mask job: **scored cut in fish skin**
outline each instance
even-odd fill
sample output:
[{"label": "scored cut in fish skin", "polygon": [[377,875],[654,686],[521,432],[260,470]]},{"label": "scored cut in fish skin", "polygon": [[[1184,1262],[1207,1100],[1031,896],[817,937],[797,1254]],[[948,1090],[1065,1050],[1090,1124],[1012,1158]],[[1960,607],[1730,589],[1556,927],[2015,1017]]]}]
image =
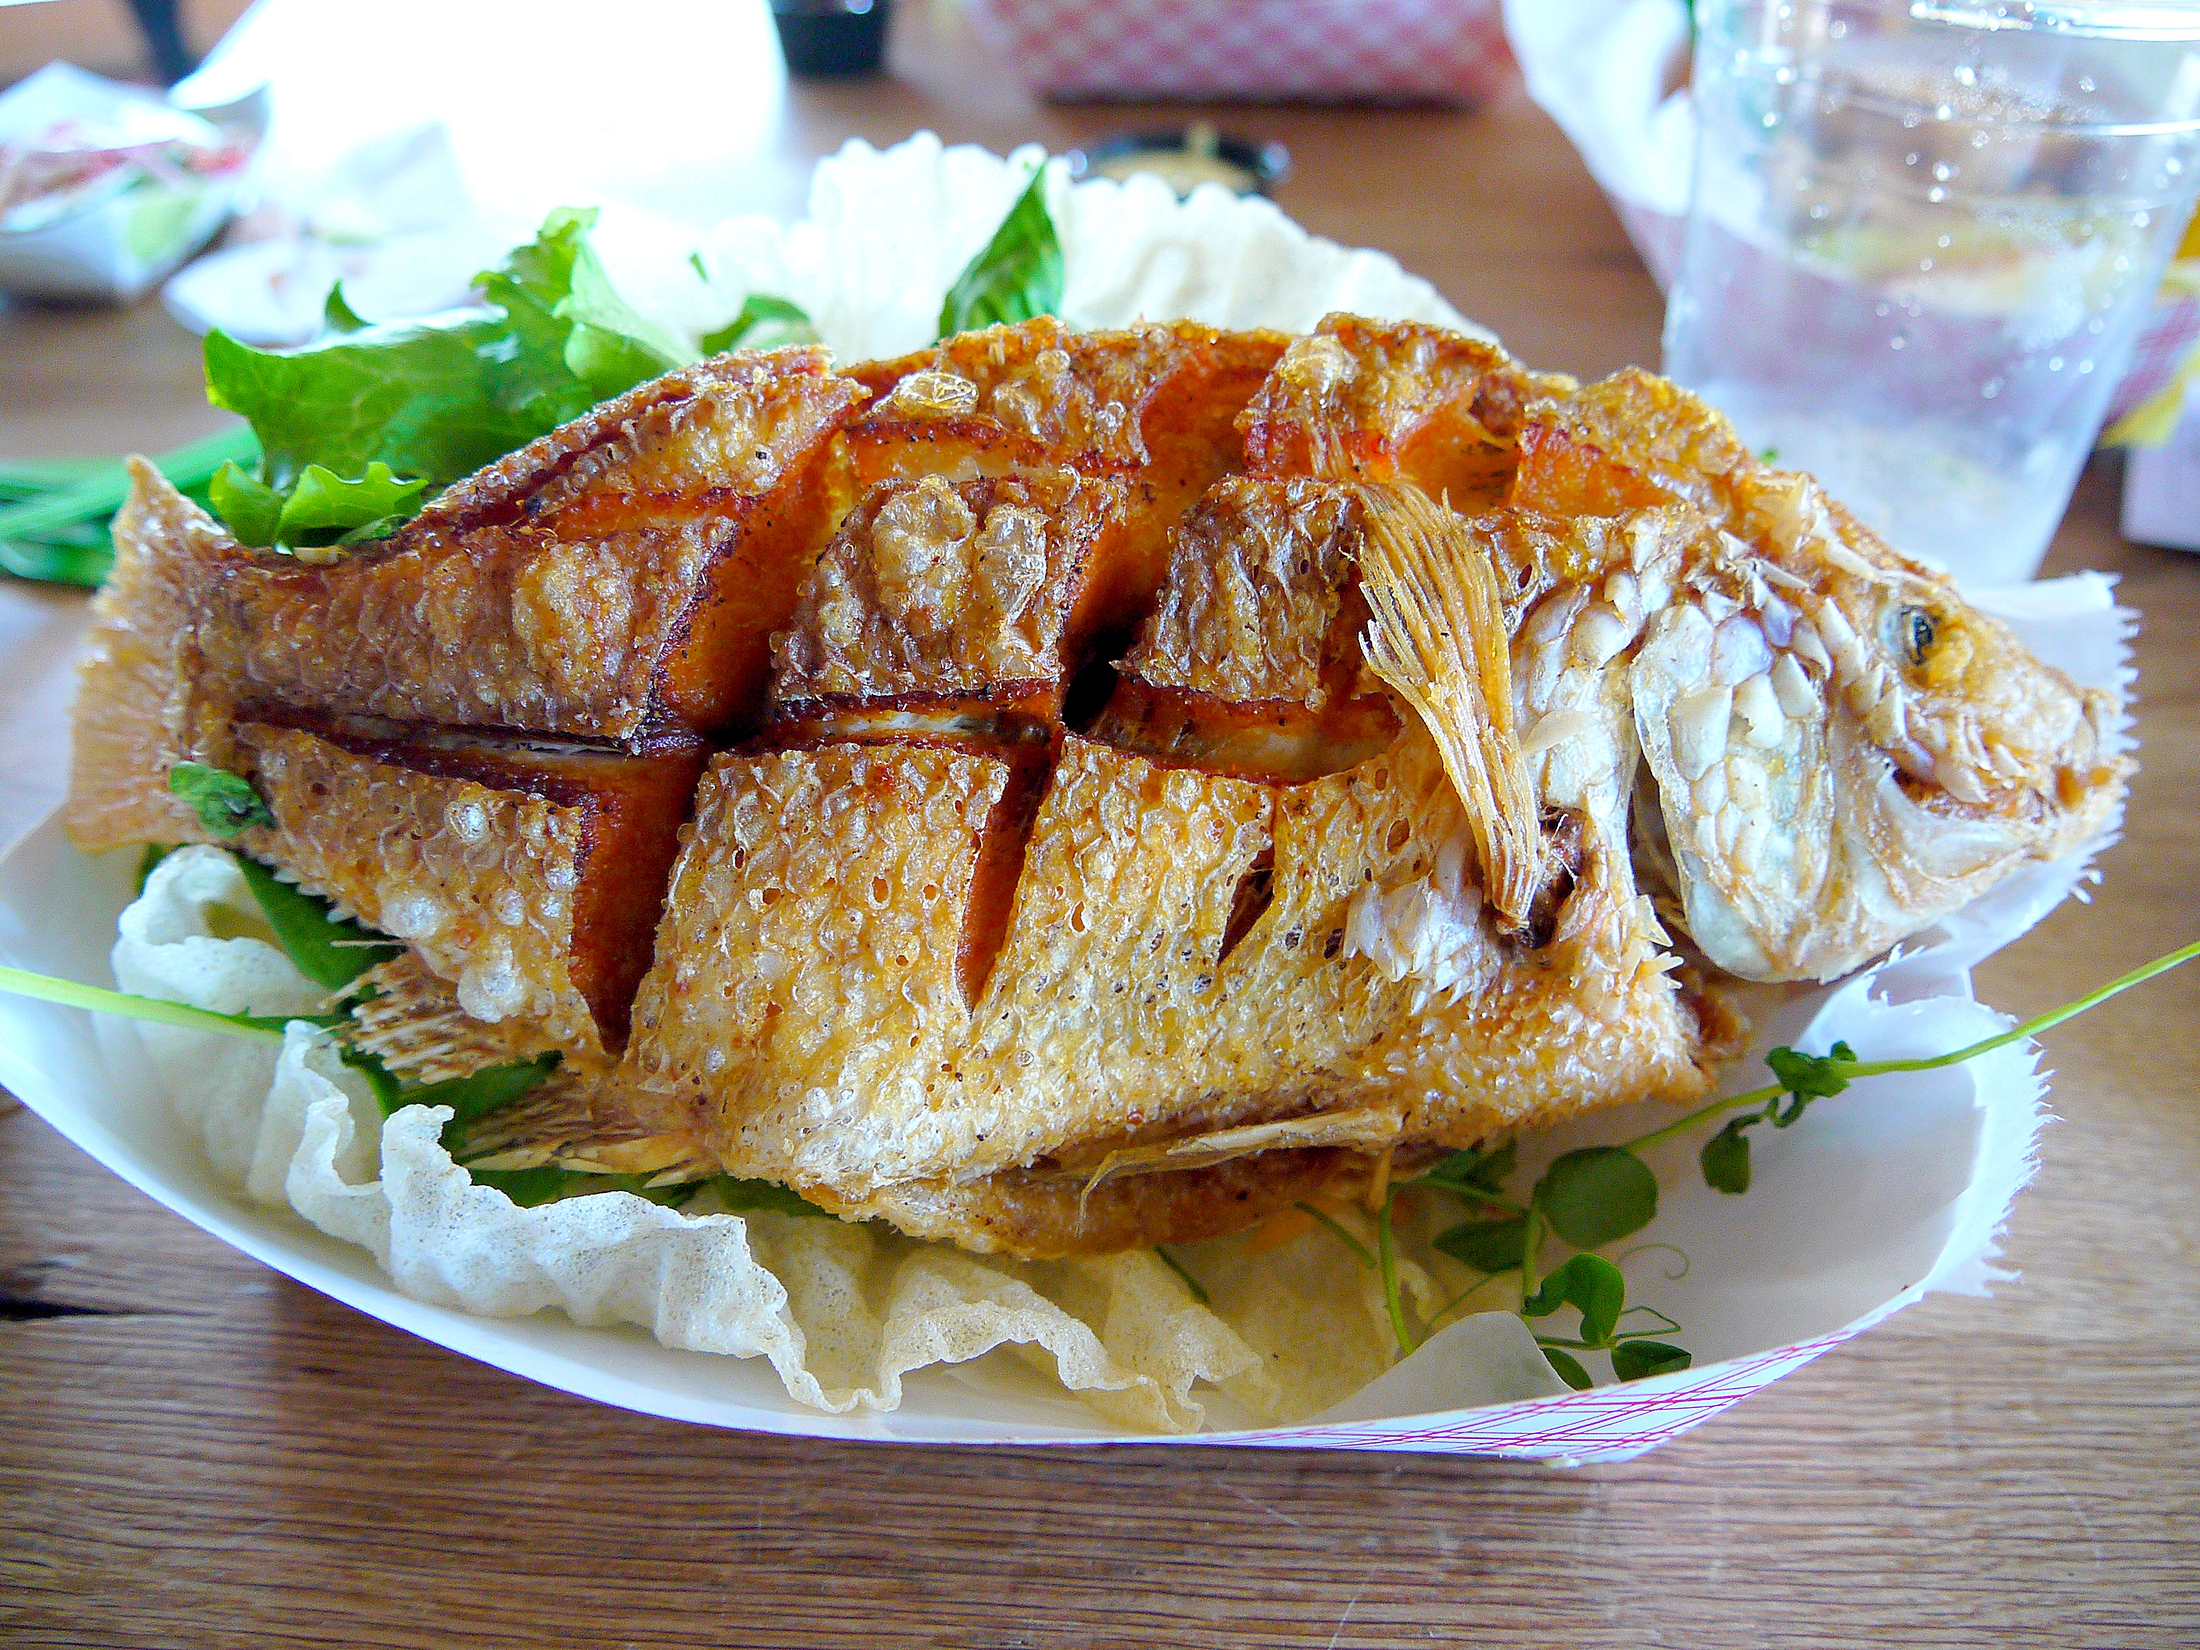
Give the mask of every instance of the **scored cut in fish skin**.
[{"label": "scored cut in fish skin", "polygon": [[[800,352],[706,364],[804,409],[842,405],[801,473],[802,528],[786,533],[782,682],[764,700],[759,609],[744,609],[748,654],[710,652],[704,697],[747,667],[741,743],[712,757],[679,837],[666,900],[621,899],[656,922],[619,1065],[614,990],[590,996],[554,934],[541,938],[511,994],[494,923],[430,935],[409,957],[511,1016],[477,1035],[417,977],[418,1037],[384,1017],[364,1032],[427,1071],[548,1038],[569,1056],[558,1083],[501,1158],[766,1176],[830,1206],[980,1246],[1047,1254],[1225,1228],[1293,1200],[1321,1150],[1347,1183],[1390,1144],[1406,1155],[1479,1143],[1603,1105],[1700,1098],[1738,1029],[1721,984],[1684,965],[1637,884],[1628,817],[1645,771],[1697,940],[1730,968],[1719,907],[1689,898],[1764,844],[1714,810],[1707,786],[1748,789],[1741,742],[1802,686],[1833,725],[1865,730],[1911,834],[1865,843],[1898,897],[1819,905],[1848,937],[1878,935],[1986,812],[2029,853],[2098,817],[2122,779],[2104,744],[2108,704],[2003,651],[1998,629],[1867,537],[1802,480],[1758,467],[1685,396],[1625,375],[1582,391],[1472,340],[1333,316],[1311,341],[1162,327],[1086,336],[1031,322],[804,387]],[[484,722],[386,725],[366,706],[233,702],[199,657],[203,590],[277,558],[237,548],[149,481],[125,516],[143,539],[118,583],[78,776],[89,821],[171,819],[163,764],[179,756],[240,767],[300,816],[295,776],[261,774],[263,751],[302,738],[329,772],[389,768],[310,822],[326,879],[382,901],[381,843],[419,836],[470,913],[532,898],[569,854],[477,871],[444,840],[460,764],[539,761],[546,753]],[[424,512],[429,534],[537,531],[573,563],[620,556],[637,509],[711,518],[719,468],[789,465],[729,449],[646,388],[596,435],[550,437],[564,468],[507,461]],[[647,707],[620,742],[652,753],[694,700],[649,689],[628,654],[578,649],[554,739],[609,742],[602,706]],[[565,843],[557,799],[501,770],[489,785],[515,842]],[[521,594],[489,578],[464,613],[517,633]],[[874,529],[897,499],[932,522],[888,545]],[[1941,646],[1895,657],[1926,597]],[[307,852],[250,832],[240,844],[286,866]],[[1716,718],[1677,688],[1729,687]],[[1022,516],[979,546],[1002,502]],[[392,888],[424,878],[403,849]]]},{"label": "scored cut in fish skin", "polygon": [[783,623],[832,507],[821,466],[831,436],[862,399],[860,388],[827,371],[823,350],[797,349],[720,358],[643,385],[452,488],[394,534],[327,561],[260,551],[211,562],[195,597],[199,693],[303,712],[497,728],[640,745],[661,728],[709,731],[754,715],[768,673],[768,635]]},{"label": "scored cut in fish skin", "polygon": [[[1657,1093],[1691,1096],[1703,1090],[1670,983],[1653,963],[1615,950],[1608,924],[1586,920],[1547,956],[1508,951],[1468,890],[1416,897],[1464,823],[1428,738],[1410,726],[1384,758],[1307,785],[1277,788],[1172,768],[1071,735],[1032,826],[1003,947],[978,1002],[961,998],[949,960],[993,784],[980,785],[981,758],[927,748],[832,747],[752,759],[756,779],[722,758],[682,858],[628,1055],[627,1077],[666,1099],[654,1126],[689,1129],[734,1171],[860,1199],[900,1180],[979,1177],[1096,1141],[1128,1146],[1309,1111],[1389,1104],[1405,1137],[1484,1140],[1539,1102],[1538,1116]],[[1414,967],[1424,928],[1468,936],[1479,992],[1460,1003],[1439,1003]],[[1358,897],[1370,885],[1406,895],[1368,926],[1392,969],[1341,964]],[[1239,882],[1272,855],[1271,903],[1225,956]],[[921,796],[895,790],[917,772],[932,776]]]},{"label": "scored cut in fish skin", "polygon": [[1122,551],[1094,602],[1102,625],[1128,625],[1140,619],[1164,573],[1168,530],[1210,484],[1244,464],[1237,420],[1289,342],[1281,333],[1220,331],[1191,321],[1079,333],[1050,316],[1019,324],[959,334],[912,355],[849,369],[876,397],[843,442],[855,487],[932,473],[956,481],[1044,463],[1064,465],[1090,476],[1120,476],[1132,482]]},{"label": "scored cut in fish skin", "polygon": [[1361,531],[1357,492],[1310,479],[1271,480],[1232,477],[1211,487],[1172,533],[1169,573],[1154,611],[1121,666],[1154,687],[1183,689],[1227,701],[1287,701],[1318,713],[1335,692],[1338,662],[1351,663],[1363,610],[1348,602],[1355,583],[1349,575]]},{"label": "scored cut in fish skin", "polygon": [[1118,668],[1118,681],[1094,730],[1095,736],[1161,760],[1237,777],[1303,781],[1355,765],[1387,748],[1398,734],[1399,721],[1381,684],[1367,672],[1359,640],[1368,617],[1355,570],[1364,525],[1359,494],[1352,488],[1305,478],[1282,480],[1230,477],[1212,487],[1170,534],[1168,572],[1151,613]]},{"label": "scored cut in fish skin", "polygon": [[240,833],[237,845],[284,870],[340,910],[407,943],[429,970],[454,984],[458,1005],[479,1021],[521,1020],[544,1031],[574,1062],[601,1067],[623,1044],[628,1003],[649,961],[654,922],[703,753],[696,746],[635,758],[600,752],[540,753],[336,739],[295,728],[247,722],[236,728],[236,749],[276,822]]}]

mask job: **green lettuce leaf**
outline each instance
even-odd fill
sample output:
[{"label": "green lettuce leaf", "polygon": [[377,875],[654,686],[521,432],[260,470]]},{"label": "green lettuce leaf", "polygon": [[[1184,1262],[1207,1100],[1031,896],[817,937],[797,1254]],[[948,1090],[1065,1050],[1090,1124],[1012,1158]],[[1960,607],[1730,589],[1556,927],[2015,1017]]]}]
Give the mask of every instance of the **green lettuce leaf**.
[{"label": "green lettuce leaf", "polygon": [[973,328],[1022,321],[1059,312],[1064,286],[1063,255],[1057,231],[1045,203],[1046,166],[1042,164],[987,246],[963,272],[945,297],[938,330],[942,338]]},{"label": "green lettuce leaf", "polygon": [[830,1212],[806,1201],[790,1188],[768,1180],[718,1176],[702,1183],[718,1195],[721,1208],[726,1212],[739,1213],[770,1211],[801,1217],[834,1218]]},{"label": "green lettuce leaf", "polygon": [[468,1171],[475,1183],[502,1191],[518,1207],[529,1208],[570,1198],[620,1191],[629,1192],[656,1204],[676,1208],[694,1198],[701,1183],[688,1182],[658,1187],[649,1185],[652,1176],[588,1173],[547,1165],[529,1169],[496,1171],[472,1169]]},{"label": "green lettuce leaf", "polygon": [[363,475],[369,463],[381,461],[395,474],[439,485],[462,476],[529,441],[541,428],[499,406],[491,394],[490,363],[482,354],[509,338],[503,322],[484,317],[370,325],[291,352],[254,350],[216,329],[205,341],[205,369],[209,400],[249,419],[264,451],[259,479],[285,494],[312,463],[343,476]]},{"label": "green lettuce leaf", "polygon": [[400,953],[403,946],[351,919],[336,917],[330,902],[276,877],[270,869],[248,855],[231,853],[287,957],[303,974],[328,990],[342,988],[376,965]]},{"label": "green lettuce leaf", "polygon": [[351,543],[384,536],[416,511],[428,484],[424,479],[399,479],[384,462],[372,461],[360,478],[346,479],[320,464],[308,464],[286,495],[232,462],[216,475],[209,486],[214,506],[242,543],[293,546],[334,542]]},{"label": "green lettuce leaf", "polygon": [[638,313],[617,294],[586,238],[596,214],[562,209],[551,214],[535,239],[477,280],[494,313],[400,323],[364,323],[335,290],[328,305],[330,336],[290,352],[253,349],[217,330],[206,339],[205,368],[210,401],[246,416],[258,437],[263,458],[257,475],[224,470],[214,505],[243,540],[260,544],[374,536],[413,512],[429,491],[465,476],[609,398],[697,356],[684,339]]}]

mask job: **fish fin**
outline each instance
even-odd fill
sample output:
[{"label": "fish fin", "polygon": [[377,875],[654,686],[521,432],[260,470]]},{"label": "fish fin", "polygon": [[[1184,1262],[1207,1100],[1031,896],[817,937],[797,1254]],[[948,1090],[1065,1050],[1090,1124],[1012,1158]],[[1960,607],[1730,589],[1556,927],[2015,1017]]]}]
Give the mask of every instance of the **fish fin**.
[{"label": "fish fin", "polygon": [[356,1004],[343,1035],[348,1048],[374,1058],[410,1082],[426,1084],[464,1077],[490,1066],[558,1051],[576,1065],[584,1057],[579,1051],[561,1050],[553,1038],[522,1016],[487,1023],[467,1014],[458,1001],[454,985],[432,972],[416,952],[408,950],[362,974],[346,991]]},{"label": "fish fin", "polygon": [[1365,1151],[1384,1151],[1397,1144],[1403,1129],[1403,1116],[1393,1109],[1365,1108],[1347,1112],[1319,1114],[1241,1126],[1164,1142],[1111,1151],[1084,1176],[1081,1201],[1107,1181],[1124,1176],[1206,1168],[1264,1152],[1286,1148],[1349,1147]]},{"label": "fish fin", "polygon": [[1524,927],[1540,877],[1540,833],[1536,795],[1513,726],[1510,644],[1499,586],[1489,559],[1463,518],[1436,505],[1416,489],[1364,488],[1367,528],[1361,554],[1362,589],[1372,615],[1363,643],[1370,668],[1412,706],[1430,732],[1471,825],[1486,897],[1508,931]]}]

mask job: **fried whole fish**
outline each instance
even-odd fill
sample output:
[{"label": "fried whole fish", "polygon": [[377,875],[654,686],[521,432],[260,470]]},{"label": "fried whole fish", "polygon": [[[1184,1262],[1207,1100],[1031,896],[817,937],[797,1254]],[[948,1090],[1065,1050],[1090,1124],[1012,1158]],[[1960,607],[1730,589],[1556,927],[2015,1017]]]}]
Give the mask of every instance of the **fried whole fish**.
[{"label": "fried whole fish", "polygon": [[1709,408],[1647,374],[1582,387],[1443,330],[1334,317],[1299,339],[1181,325],[1078,334],[1049,319],[954,338],[919,356],[836,374],[815,349],[728,356],[641,387],[451,490],[386,542],[312,559],[244,548],[140,465],[86,671],[68,825],[86,847],[205,838],[164,782],[178,760],[248,776],[274,816],[236,843],[409,947],[375,973],[354,1034],[398,1069],[430,1080],[538,1051],[565,1055],[556,1077],[499,1124],[491,1166],[768,1178],[839,1214],[1037,1257],[1214,1236],[1297,1199],[1342,1195],[1402,1161],[1607,1105],[1701,1097],[1744,1033],[1723,981],[1832,978],[1946,914],[2028,858],[2066,853],[2104,824],[2124,783],[2109,695],[2074,689],[1937,576],[1887,550],[1804,478],[1757,463]]}]

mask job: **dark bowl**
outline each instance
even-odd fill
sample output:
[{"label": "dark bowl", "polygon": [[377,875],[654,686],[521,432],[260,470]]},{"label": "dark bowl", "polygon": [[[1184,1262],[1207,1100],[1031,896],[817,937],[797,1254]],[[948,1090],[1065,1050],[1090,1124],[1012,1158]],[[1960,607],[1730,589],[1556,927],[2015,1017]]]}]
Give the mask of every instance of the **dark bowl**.
[{"label": "dark bowl", "polygon": [[1214,181],[1222,182],[1240,195],[1265,195],[1289,173],[1289,151],[1279,142],[1258,143],[1228,136],[1217,136],[1209,153],[1203,154],[1194,149],[1189,131],[1151,131],[1125,134],[1085,149],[1071,150],[1066,157],[1073,177],[1121,176],[1130,171],[1153,171],[1176,186],[1180,196],[1190,189],[1169,174],[1169,167],[1139,164],[1144,156],[1166,161],[1170,157],[1183,157],[1213,170]]},{"label": "dark bowl", "polygon": [[787,68],[791,75],[807,78],[852,78],[876,75],[882,66],[890,0],[774,0],[773,11]]}]

